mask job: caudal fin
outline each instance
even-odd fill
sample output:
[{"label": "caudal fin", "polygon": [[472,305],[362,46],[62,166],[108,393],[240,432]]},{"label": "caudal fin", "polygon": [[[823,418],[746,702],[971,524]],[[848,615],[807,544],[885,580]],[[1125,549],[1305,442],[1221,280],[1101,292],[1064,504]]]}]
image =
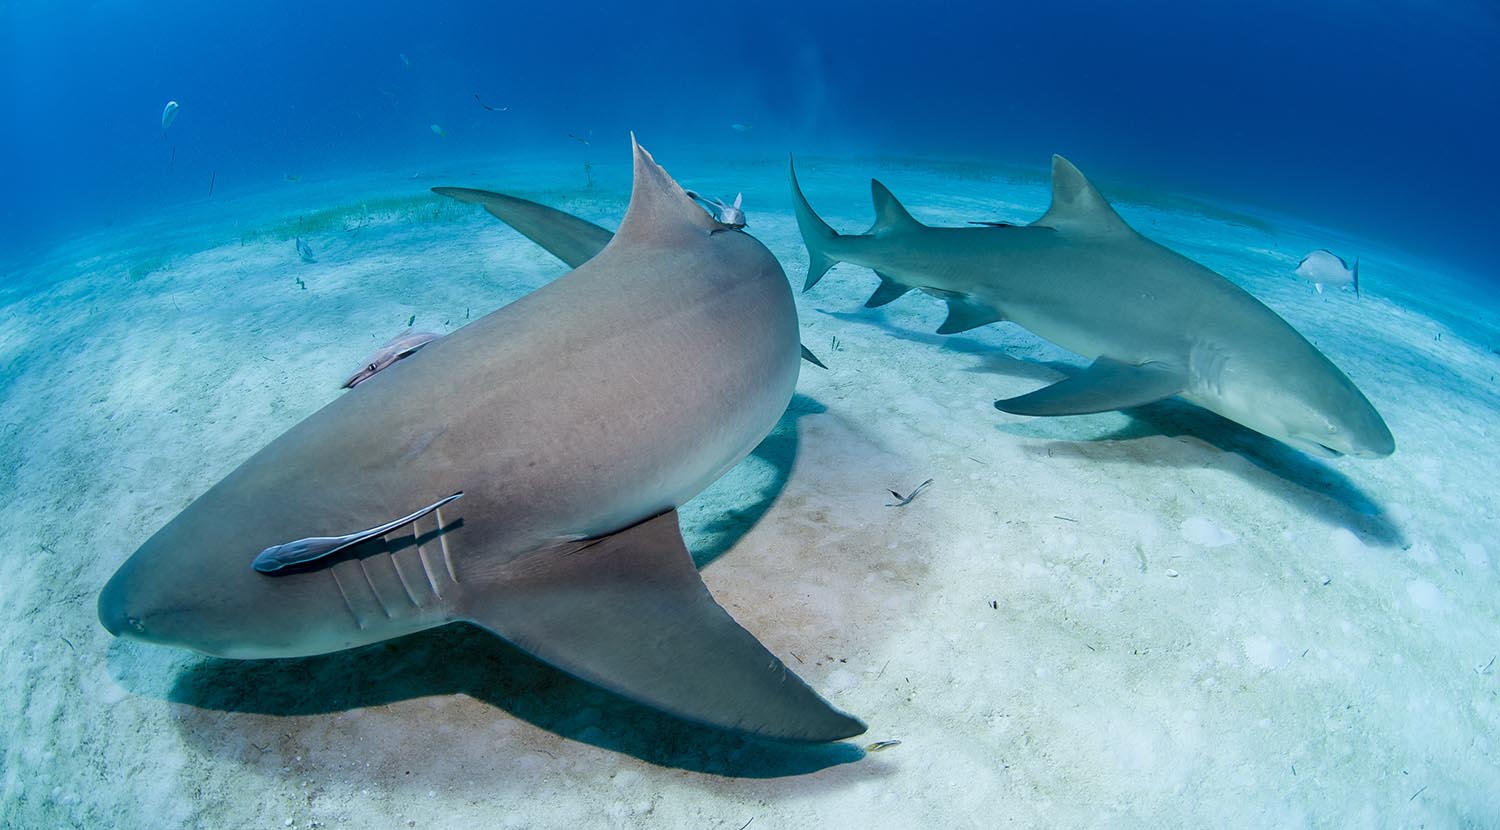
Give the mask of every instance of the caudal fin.
[{"label": "caudal fin", "polygon": [[789,155],[789,173],[796,220],[808,253],[809,260],[808,271],[803,290],[810,290],[838,260],[827,252],[828,245],[840,235],[835,231],[814,212],[800,189],[792,160]]}]

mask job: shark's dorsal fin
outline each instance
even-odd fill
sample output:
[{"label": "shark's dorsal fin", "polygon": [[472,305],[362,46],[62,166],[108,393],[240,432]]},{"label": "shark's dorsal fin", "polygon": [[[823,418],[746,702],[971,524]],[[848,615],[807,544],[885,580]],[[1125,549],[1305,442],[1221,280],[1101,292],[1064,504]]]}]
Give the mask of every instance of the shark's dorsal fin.
[{"label": "shark's dorsal fin", "polygon": [[613,241],[626,240],[632,241],[674,239],[685,233],[700,233],[704,235],[732,228],[717,221],[694,202],[680,185],[636,142],[633,132],[631,137],[634,154],[633,183],[629,207]]},{"label": "shark's dorsal fin", "polygon": [[914,219],[888,188],[876,179],[871,179],[872,199],[876,215],[875,223],[869,230],[869,235],[879,235],[910,228],[922,227],[921,223]]},{"label": "shark's dorsal fin", "polygon": [[1032,224],[1071,232],[1099,234],[1134,233],[1097,190],[1074,165],[1060,155],[1054,155],[1052,159],[1052,201],[1049,210]]}]

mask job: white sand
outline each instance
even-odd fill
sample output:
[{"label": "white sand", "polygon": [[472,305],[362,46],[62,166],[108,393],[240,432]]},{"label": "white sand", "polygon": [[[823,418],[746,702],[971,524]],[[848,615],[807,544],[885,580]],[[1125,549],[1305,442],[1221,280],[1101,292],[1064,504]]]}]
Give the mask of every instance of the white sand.
[{"label": "white sand", "polygon": [[[1311,459],[1183,404],[1060,420],[1008,416],[991,405],[1058,377],[1046,363],[1076,359],[1007,324],[940,338],[941,305],[916,294],[877,312],[860,308],[876,278],[842,265],[800,301],[805,341],[832,369],[805,368],[794,410],[762,450],[683,510],[689,540],[719,601],[818,690],[871,726],[848,745],[803,750],[749,742],[679,724],[570,680],[475,631],[455,628],[319,660],[234,663],[111,639],[94,618],[96,591],[130,550],[243,458],[327,401],[368,350],[407,325],[449,331],[558,275],[562,267],[487,215],[440,201],[380,210],[307,235],[319,262],[301,264],[289,240],[266,230],[291,219],[277,205],[345,205],[362,193],[406,196],[439,182],[528,192],[613,227],[624,209],[623,163],[600,167],[600,192],[552,191],[579,171],[548,165],[316,185],[245,198],[195,225],[193,212],[91,236],[43,261],[7,268],[0,333],[0,491],[4,493],[0,739],[4,827],[743,827],[1267,826],[1491,826],[1500,824],[1500,613],[1496,613],[1500,459],[1495,316],[1462,281],[1394,250],[1275,218],[1275,228],[1166,206],[1120,205],[1137,228],[1245,284],[1328,353],[1381,409],[1399,442],[1395,457],[1374,461]],[[1032,219],[1046,204],[1040,182],[1009,183],[980,168],[805,159],[799,168],[813,205],[845,232],[869,226],[867,176],[879,175],[919,218],[936,223]],[[751,225],[800,286],[805,266],[779,162],[727,168],[661,157],[680,180],[709,194],[745,190]],[[1318,296],[1290,272],[1316,246],[1361,256],[1364,299],[1337,290]],[[930,476],[936,483],[907,507],[892,508],[885,487],[905,492]],[[901,745],[861,757],[858,746],[888,738]]]}]

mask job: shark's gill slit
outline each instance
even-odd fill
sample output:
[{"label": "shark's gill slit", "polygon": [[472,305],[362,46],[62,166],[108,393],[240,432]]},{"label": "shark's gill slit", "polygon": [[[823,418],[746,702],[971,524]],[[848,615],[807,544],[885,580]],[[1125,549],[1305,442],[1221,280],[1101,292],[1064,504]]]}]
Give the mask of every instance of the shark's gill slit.
[{"label": "shark's gill slit", "polygon": [[[418,599],[402,570],[397,553],[391,552],[390,559],[399,581],[413,607],[419,609],[423,607],[423,603]],[[418,526],[416,522],[412,525],[413,535],[413,547],[419,547],[418,538]]]},{"label": "shark's gill slit", "polygon": [[351,615],[359,629],[364,630],[366,626],[363,619],[356,609],[338,574],[338,569],[330,569],[331,574],[343,600],[346,608]]},{"label": "shark's gill slit", "polygon": [[382,597],[373,577],[366,565],[366,560],[363,559],[353,560],[364,577],[378,606],[383,614],[387,619],[392,619],[393,617],[389,603]]},{"label": "shark's gill slit", "polygon": [[446,535],[443,531],[445,524],[440,508],[434,511],[434,515],[437,525],[437,536],[446,570],[452,583],[456,585],[458,581],[447,541]]}]

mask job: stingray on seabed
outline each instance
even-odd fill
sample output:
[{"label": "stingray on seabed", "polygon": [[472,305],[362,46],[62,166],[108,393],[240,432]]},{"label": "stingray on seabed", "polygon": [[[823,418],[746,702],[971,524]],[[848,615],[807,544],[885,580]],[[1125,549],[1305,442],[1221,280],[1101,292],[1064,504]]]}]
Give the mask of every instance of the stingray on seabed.
[{"label": "stingray on seabed", "polygon": [[1374,406],[1341,370],[1270,308],[1224,277],[1132,230],[1079,170],[1060,156],[1052,157],[1052,203],[1046,214],[1027,226],[987,223],[982,227],[932,227],[916,221],[881,182],[871,181],[876,221],[866,234],[840,235],[815,214],[790,170],[796,218],[810,257],[804,290],[811,289],[836,262],[847,262],[872,269],[881,281],[865,306],[884,306],[914,289],[946,301],[949,314],[937,333],[951,334],[1006,320],[1094,362],[1086,369],[1042,389],[994,403],[997,409],[1013,414],[1047,416],[1086,414],[1138,406],[1177,396],[1313,455],[1383,457],[1394,452],[1394,438]]},{"label": "stingray on seabed", "polygon": [[801,363],[796,312],[784,271],[760,241],[709,216],[636,144],[631,202],[621,227],[596,256],[519,300],[388,365],[253,455],[144,543],[103,588],[97,608],[104,627],[119,636],[233,658],[297,657],[351,648],[454,622],[472,622],[582,679],[685,719],[755,735],[801,741],[834,741],[862,733],[864,724],[826,703],[713,600],[680,536],[676,509],[746,456],[776,424],[792,396]]}]

